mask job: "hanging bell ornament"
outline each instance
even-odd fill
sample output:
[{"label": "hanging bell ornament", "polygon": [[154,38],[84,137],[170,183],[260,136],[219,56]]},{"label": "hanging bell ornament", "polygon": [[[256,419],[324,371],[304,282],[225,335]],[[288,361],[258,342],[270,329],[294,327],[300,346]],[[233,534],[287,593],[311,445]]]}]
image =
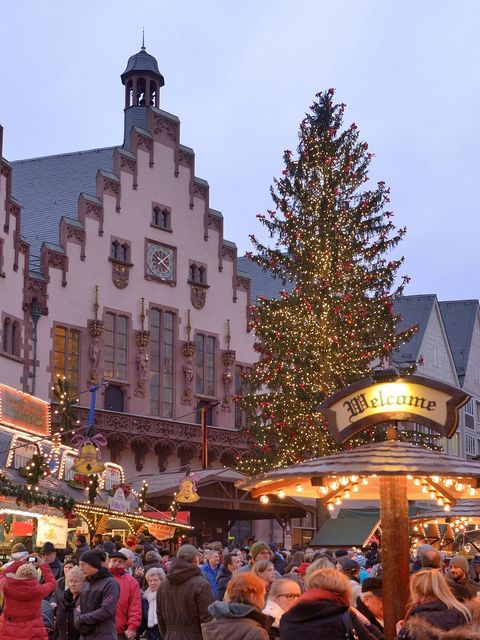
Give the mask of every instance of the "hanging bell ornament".
[{"label": "hanging bell ornament", "polygon": [[99,458],[99,451],[93,442],[87,440],[79,449],[79,453],[72,467],[72,471],[87,475],[102,473],[105,469],[105,465]]},{"label": "hanging bell ornament", "polygon": [[196,492],[196,487],[194,482],[191,477],[187,476],[180,482],[178,493],[175,497],[175,500],[180,503],[192,503],[197,501],[201,498]]}]

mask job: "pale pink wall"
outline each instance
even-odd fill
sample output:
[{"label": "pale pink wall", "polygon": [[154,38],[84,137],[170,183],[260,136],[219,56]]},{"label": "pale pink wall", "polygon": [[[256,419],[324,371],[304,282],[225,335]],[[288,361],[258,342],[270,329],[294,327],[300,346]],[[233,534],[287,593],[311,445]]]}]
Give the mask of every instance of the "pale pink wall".
[{"label": "pale pink wall", "polygon": [[[49,315],[39,320],[39,376],[36,393],[41,397],[49,398],[51,379],[51,355],[54,323],[82,329],[81,386],[86,387],[90,370],[88,351],[90,338],[86,330],[87,320],[93,317],[94,286],[99,285],[100,319],[106,310],[117,311],[131,318],[130,328],[128,374],[130,385],[126,400],[126,410],[130,413],[149,415],[148,380],[145,399],[135,396],[137,350],[134,332],[140,329],[140,304],[143,296],[147,313],[146,326],[148,330],[148,308],[155,304],[173,309],[177,315],[176,381],[174,417],[193,411],[195,405],[185,406],[180,401],[183,390],[183,358],[181,344],[186,338],[187,309],[191,310],[192,340],[195,330],[218,336],[216,397],[222,400],[224,391],[222,379],[224,368],[221,358],[221,350],[225,349],[226,320],[230,319],[231,345],[239,362],[252,362],[255,356],[252,348],[253,336],[246,330],[247,294],[239,289],[235,303],[233,290],[234,262],[223,259],[223,269],[219,272],[219,232],[210,227],[205,241],[205,200],[194,197],[194,207],[190,209],[190,170],[181,166],[176,177],[173,149],[157,140],[154,145],[154,166],[150,167],[150,153],[137,149],[138,175],[138,188],[133,190],[133,176],[124,170],[120,175],[121,192],[120,211],[116,211],[117,197],[99,191],[96,196],[103,198],[104,233],[100,237],[98,221],[86,217],[85,261],[81,259],[81,246],[73,242],[67,242],[68,269],[66,286],[62,286],[62,269],[49,267],[48,299]],[[145,280],[145,237],[177,248],[177,265],[176,286]],[[134,265],[130,270],[128,287],[120,290],[112,283],[110,256],[111,236],[128,240],[131,244],[131,261]],[[204,309],[195,310],[191,301],[191,288],[187,282],[190,259],[207,265],[208,288]],[[154,228],[150,226],[152,201],[171,207],[173,233]],[[215,410],[216,425],[233,428],[234,408],[230,412]]]},{"label": "pale pink wall", "polygon": [[[15,239],[17,224],[17,217],[11,214],[7,215],[10,204],[9,196],[11,189],[11,173],[8,164],[2,160],[2,130],[0,126],[0,253],[0,382],[17,388],[22,389],[23,364],[21,357],[23,353],[24,335],[24,312],[22,308],[24,270],[25,264],[25,254],[19,253],[17,258],[18,266],[17,270],[14,269],[15,259]],[[3,322],[5,315],[17,319],[20,323],[21,332],[20,341],[20,358],[8,357],[3,352]],[[8,231],[5,229],[8,218]]]}]

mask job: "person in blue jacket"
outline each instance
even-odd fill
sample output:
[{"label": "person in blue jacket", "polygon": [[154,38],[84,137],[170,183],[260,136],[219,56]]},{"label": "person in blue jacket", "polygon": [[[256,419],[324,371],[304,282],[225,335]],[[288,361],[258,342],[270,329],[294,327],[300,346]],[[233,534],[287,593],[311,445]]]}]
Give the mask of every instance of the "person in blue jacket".
[{"label": "person in blue jacket", "polygon": [[205,563],[200,567],[203,575],[207,578],[211,586],[215,599],[219,598],[218,597],[218,587],[216,579],[218,574],[220,570],[220,559],[219,552],[214,550],[205,550]]}]

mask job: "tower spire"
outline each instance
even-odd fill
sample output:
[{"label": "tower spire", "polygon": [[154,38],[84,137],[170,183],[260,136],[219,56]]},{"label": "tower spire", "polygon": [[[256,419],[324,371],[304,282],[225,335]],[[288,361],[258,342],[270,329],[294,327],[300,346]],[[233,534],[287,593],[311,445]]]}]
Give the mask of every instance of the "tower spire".
[{"label": "tower spire", "polygon": [[144,27],[142,30],[142,45],[141,50],[144,51],[146,50],[144,42]]}]

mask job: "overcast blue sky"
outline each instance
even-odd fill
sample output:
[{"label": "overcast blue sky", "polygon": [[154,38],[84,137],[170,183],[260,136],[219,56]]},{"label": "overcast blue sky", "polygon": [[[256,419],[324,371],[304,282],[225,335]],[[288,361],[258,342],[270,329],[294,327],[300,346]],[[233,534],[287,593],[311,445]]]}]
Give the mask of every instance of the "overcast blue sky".
[{"label": "overcast blue sky", "polygon": [[0,9],[1,61],[0,123],[4,126],[4,156],[11,160],[121,144],[123,135],[123,88],[119,77],[130,55],[140,50],[142,26],[148,52],[156,56],[166,84],[161,93],[161,107],[181,118],[181,142],[196,149],[196,174],[210,182],[210,205],[225,214],[225,237],[236,242],[240,253],[250,249],[248,233],[263,234],[255,215],[270,206],[269,185],[282,170],[281,151],[295,146],[298,125],[316,92],[334,86],[337,100],[347,104],[345,123],[355,122],[376,158],[370,175],[390,185],[397,226],[407,225],[408,235],[397,251],[407,257],[403,272],[413,278],[405,293],[437,293],[441,300],[479,297],[478,272],[480,258],[477,192],[479,184],[480,2],[473,0],[245,0],[238,2],[215,0],[166,2],[162,0],[86,0],[82,2],[21,0],[2,4]]}]

